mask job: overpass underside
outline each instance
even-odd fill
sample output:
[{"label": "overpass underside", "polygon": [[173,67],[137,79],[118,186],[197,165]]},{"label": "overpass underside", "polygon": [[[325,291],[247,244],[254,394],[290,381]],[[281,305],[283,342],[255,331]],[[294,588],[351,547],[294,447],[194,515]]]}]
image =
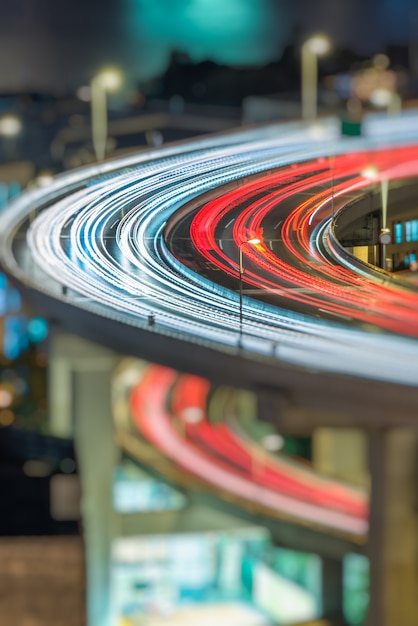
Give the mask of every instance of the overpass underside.
[{"label": "overpass underside", "polygon": [[[81,473],[83,498],[82,506],[86,551],[89,626],[107,624],[109,608],[105,599],[109,598],[111,553],[112,542],[117,538],[143,534],[220,530],[260,525],[268,529],[275,544],[322,555],[323,560],[322,589],[325,615],[340,623],[343,597],[342,560],[345,554],[355,551],[368,555],[371,560],[372,586],[369,624],[373,625],[416,624],[417,552],[418,522],[416,508],[417,478],[416,468],[417,432],[411,428],[374,429],[368,432],[370,469],[372,481],[371,514],[371,531],[366,544],[343,533],[328,532],[268,511],[259,506],[241,500],[226,492],[222,493],[182,471],[140,437],[132,435],[132,428],[120,428],[115,432],[111,393],[113,376],[121,356],[91,343],[57,331],[51,340],[50,385],[51,424],[56,434],[67,435],[74,431]],[[115,468],[123,456],[127,456],[149,470],[153,476],[163,479],[186,495],[186,509],[158,513],[124,514],[115,512],[112,499],[112,487]],[[270,394],[259,394],[259,416],[274,423],[280,432],[292,433],[291,420],[283,418],[283,401],[279,394]],[[329,461],[337,471],[339,462],[332,460],[332,449],[337,445],[338,429],[332,421],[332,429],[328,430]],[[293,434],[313,433],[312,422],[298,419]]]}]

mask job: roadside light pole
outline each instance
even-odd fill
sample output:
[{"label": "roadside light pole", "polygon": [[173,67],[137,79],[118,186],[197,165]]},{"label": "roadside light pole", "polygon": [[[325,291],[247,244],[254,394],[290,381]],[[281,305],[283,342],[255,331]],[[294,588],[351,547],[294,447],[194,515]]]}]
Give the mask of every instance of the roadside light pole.
[{"label": "roadside light pole", "polygon": [[3,147],[7,160],[12,160],[16,158],[17,152],[17,141],[18,137],[23,130],[23,126],[21,118],[13,114],[9,114],[0,117],[0,140],[3,145]]},{"label": "roadside light pole", "polygon": [[388,115],[399,115],[402,111],[402,100],[400,95],[396,92],[392,90],[384,88],[374,89],[371,94],[369,99],[371,104],[377,107],[382,108],[386,108]]},{"label": "roadside light pole", "polygon": [[311,37],[304,42],[301,49],[301,86],[302,108],[302,119],[307,120],[316,118],[317,114],[318,70],[318,57],[327,53],[331,47],[329,39],[324,35],[319,34]]},{"label": "roadside light pole", "polygon": [[5,115],[0,118],[0,135],[3,137],[16,137],[22,130],[23,125],[21,120],[18,116],[10,114],[11,115]]},{"label": "roadside light pole", "polygon": [[[381,246],[381,252],[379,261],[382,268],[391,270],[387,267],[386,254],[386,245],[390,244],[392,240],[390,229],[387,228],[387,212],[388,202],[389,182],[388,178],[380,177],[381,202],[382,206],[381,215],[381,226],[378,241]],[[372,183],[379,181],[379,171],[375,166],[370,166],[361,172],[361,175],[366,178]]]},{"label": "roadside light pole", "polygon": [[106,151],[107,135],[107,93],[118,90],[122,83],[122,73],[116,69],[109,68],[101,71],[91,81],[91,108],[92,134],[93,146],[97,160],[100,161],[104,159]]},{"label": "roadside light pole", "polygon": [[252,245],[256,245],[262,242],[259,238],[251,238],[245,241],[244,241],[239,244],[239,346],[242,347],[243,323],[243,276],[244,272],[243,263],[243,246],[247,244]]}]

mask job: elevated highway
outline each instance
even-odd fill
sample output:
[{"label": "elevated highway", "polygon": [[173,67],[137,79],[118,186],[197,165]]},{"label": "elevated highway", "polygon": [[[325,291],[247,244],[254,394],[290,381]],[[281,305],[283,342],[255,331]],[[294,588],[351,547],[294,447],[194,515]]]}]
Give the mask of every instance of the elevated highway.
[{"label": "elevated highway", "polygon": [[[252,389],[258,394],[260,418],[272,420],[281,431],[309,433],[317,425],[361,426],[372,432],[372,475],[376,485],[391,474],[396,451],[403,450],[403,442],[385,429],[403,427],[416,439],[418,397],[417,324],[418,288],[355,259],[339,245],[334,223],[354,204],[365,200],[372,186],[386,181],[400,188],[418,173],[418,121],[415,113],[391,119],[375,117],[365,120],[362,138],[341,139],[337,119],[308,124],[294,123],[241,131],[161,148],[61,175],[49,187],[32,190],[10,206],[0,217],[0,260],[6,271],[32,301],[70,330],[118,351],[234,386]],[[377,487],[372,498],[372,526],[375,534],[372,613],[379,616],[379,626],[386,624],[379,595],[389,579],[382,561],[385,537],[394,540],[393,526],[386,528],[387,499]],[[417,524],[408,499],[404,512],[411,527]],[[409,461],[402,481],[413,481]]]}]

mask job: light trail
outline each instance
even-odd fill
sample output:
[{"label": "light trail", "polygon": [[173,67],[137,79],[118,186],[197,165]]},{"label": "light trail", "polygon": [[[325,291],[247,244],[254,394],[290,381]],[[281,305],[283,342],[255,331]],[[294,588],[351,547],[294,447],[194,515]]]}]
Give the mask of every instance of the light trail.
[{"label": "light trail", "polygon": [[[336,120],[310,125],[297,123],[234,133],[162,149],[63,175],[49,187],[26,193],[0,216],[0,258],[7,271],[22,282],[60,301],[97,315],[119,322],[127,333],[146,330],[150,313],[156,318],[154,332],[184,341],[186,350],[197,344],[256,363],[285,364],[329,372],[418,386],[416,291],[364,267],[360,270],[353,259],[346,259],[332,237],[331,222],[350,201],[360,198],[369,182],[361,173],[368,164],[377,166],[380,177],[391,180],[414,177],[418,171],[418,124],[393,132],[389,119],[378,126],[371,124],[367,137],[341,140]],[[252,449],[224,426],[212,429],[205,418],[201,425],[184,425],[190,441],[182,442],[165,407],[167,390],[175,386],[173,371],[166,368],[150,369],[148,383],[134,392],[133,405],[138,426],[145,437],[188,472],[251,502],[296,518],[361,535],[366,531],[366,503],[351,491],[269,460],[253,474]],[[245,259],[244,285],[268,292],[279,306],[243,296],[244,326],[240,325],[238,286],[238,250],[241,246]],[[188,255],[223,271],[218,284],[198,272]],[[184,257],[172,252],[179,224],[187,228],[184,239]],[[180,390],[173,400],[173,412],[183,412]],[[204,410],[205,389],[199,389],[198,408]],[[186,377],[182,381],[188,394],[195,383]],[[241,245],[253,237],[261,238],[260,245]]]},{"label": "light trail", "polygon": [[[243,185],[240,189],[228,192],[204,205],[193,219],[190,230],[193,243],[200,254],[224,272],[235,276],[239,270],[234,253],[232,258],[218,244],[222,223],[236,213],[232,234],[237,248],[250,237],[260,237],[264,231],[264,224],[270,216],[284,218],[280,231],[276,236],[281,237],[282,246],[278,253],[272,253],[266,240],[255,246],[244,246],[243,250],[251,268],[244,275],[245,282],[258,289],[273,290],[287,301],[294,300],[304,304],[307,310],[330,312],[349,319],[353,318],[402,334],[418,337],[418,292],[396,284],[386,285],[379,284],[371,277],[361,277],[350,268],[337,265],[332,257],[327,259],[320,253],[321,245],[317,231],[319,225],[328,225],[332,215],[332,201],[346,200],[348,193],[350,200],[371,184],[360,174],[372,156],[382,178],[389,180],[410,177],[418,173],[415,146],[390,150],[390,158],[397,164],[388,166],[387,152],[340,155],[335,158],[333,174],[327,167],[318,174],[319,162],[304,164],[303,179],[294,182],[294,168],[283,168],[277,173]],[[311,191],[310,197],[302,201],[290,210],[282,206],[290,199],[305,191]],[[321,237],[327,237],[328,233],[322,230]],[[335,183],[331,188],[331,175]]]},{"label": "light trail", "polygon": [[[417,323],[412,319],[417,297],[413,289],[383,285],[340,262],[329,235],[331,200],[337,215],[348,199],[362,194],[367,181],[360,173],[366,164],[375,163],[386,177],[394,179],[415,174],[418,133],[410,123],[410,132],[392,133],[389,120],[382,123],[378,134],[372,124],[368,138],[340,139],[337,120],[312,125],[294,123],[239,132],[153,151],[58,177],[51,187],[26,194],[0,217],[1,259],[7,270],[23,283],[80,308],[133,327],[145,329],[151,312],[157,320],[154,331],[231,354],[235,350],[248,359],[280,357],[280,362],[416,386],[418,379],[418,367],[415,360]],[[270,216],[274,215],[275,237],[283,239],[285,256],[278,255],[274,242],[265,240],[253,249],[243,249],[246,265],[244,279],[247,285],[279,295],[279,307],[243,296],[244,325],[241,346],[237,292],[210,281],[171,253],[166,226],[185,213],[191,202],[197,206],[208,192],[214,197],[199,211],[188,234],[206,261],[219,265],[225,274],[237,279],[237,246],[251,234],[265,229]],[[342,323],[354,319],[404,335],[371,332]],[[213,208],[204,225],[198,223],[208,206]],[[290,210],[279,218],[276,207],[288,204]],[[20,234],[35,213],[28,229],[25,247]],[[217,232],[217,226],[225,224],[230,240]],[[299,312],[288,309],[291,302],[298,304]],[[333,171],[327,154],[333,154]],[[331,199],[331,180],[336,181]]]},{"label": "light trail", "polygon": [[[186,472],[222,490],[232,493],[247,502],[255,502],[272,513],[291,517],[297,521],[307,522],[354,535],[361,536],[366,533],[368,508],[364,494],[354,489],[316,475],[306,470],[264,453],[262,460],[254,446],[247,445],[224,424],[217,427],[211,426],[206,414],[206,399],[209,388],[208,381],[194,376],[186,375],[180,376],[173,370],[159,366],[149,366],[131,392],[131,407],[134,422],[143,436]],[[187,416],[190,411],[199,411],[201,418],[195,423],[188,423]],[[181,419],[182,433],[177,431],[175,421]]]}]

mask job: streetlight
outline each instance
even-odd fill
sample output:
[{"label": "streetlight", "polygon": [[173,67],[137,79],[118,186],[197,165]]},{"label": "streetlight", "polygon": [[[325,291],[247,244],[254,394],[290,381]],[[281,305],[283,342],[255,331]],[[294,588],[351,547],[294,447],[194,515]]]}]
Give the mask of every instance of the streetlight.
[{"label": "streetlight", "polygon": [[4,137],[16,137],[22,130],[22,122],[20,118],[15,115],[9,114],[11,115],[6,115],[0,118],[0,135]]},{"label": "streetlight", "polygon": [[311,37],[304,42],[301,49],[301,84],[302,106],[302,119],[314,119],[317,114],[317,103],[318,57],[327,53],[331,47],[330,40],[324,35],[318,34]]},{"label": "streetlight", "polygon": [[[382,210],[381,227],[378,240],[382,247],[382,265],[384,269],[387,269],[386,249],[386,245],[390,244],[392,240],[390,229],[387,228],[388,193],[389,191],[389,180],[384,177],[380,177],[380,183]],[[372,182],[379,180],[379,170],[374,166],[367,166],[361,173],[362,176]]]},{"label": "streetlight", "polygon": [[120,88],[122,81],[122,73],[118,70],[113,68],[109,68],[103,70],[93,77],[90,84],[91,96],[92,137],[94,149],[97,160],[103,160],[105,156],[107,137],[107,92],[115,91]]},{"label": "streetlight", "polygon": [[179,433],[186,442],[187,440],[187,424],[196,425],[203,421],[205,414],[202,408],[197,406],[188,406],[182,410],[180,415],[177,415],[177,424]]},{"label": "streetlight", "polygon": [[8,160],[11,160],[17,157],[17,145],[18,137],[23,129],[22,120],[17,116],[12,114],[8,114],[0,117],[0,136],[4,151]]},{"label": "streetlight", "polygon": [[260,239],[256,237],[244,241],[239,244],[239,308],[239,345],[242,346],[243,320],[243,272],[244,274],[243,265],[243,254],[242,252],[243,246],[247,244],[252,245],[256,245],[261,243]]},{"label": "streetlight", "polygon": [[371,92],[369,99],[372,105],[381,108],[386,108],[388,115],[399,115],[402,110],[402,100],[400,95],[396,92],[386,88],[378,88]]},{"label": "streetlight", "polygon": [[401,113],[402,109],[402,101],[401,96],[397,93],[396,86],[397,81],[395,72],[388,69],[390,64],[390,58],[385,54],[376,54],[372,60],[371,77],[374,77],[375,87],[371,92],[369,98],[370,102],[375,106],[381,108],[386,108],[389,115],[397,115]]},{"label": "streetlight", "polygon": [[270,452],[276,452],[282,448],[283,448],[285,442],[283,436],[277,433],[271,433],[264,436],[262,440],[262,444],[264,448]]},{"label": "streetlight", "polygon": [[277,433],[271,433],[264,436],[261,440],[261,446],[255,444],[252,449],[252,473],[255,478],[262,473],[263,467],[267,465],[268,457],[268,452],[274,453],[283,448],[285,442],[283,437]]}]

